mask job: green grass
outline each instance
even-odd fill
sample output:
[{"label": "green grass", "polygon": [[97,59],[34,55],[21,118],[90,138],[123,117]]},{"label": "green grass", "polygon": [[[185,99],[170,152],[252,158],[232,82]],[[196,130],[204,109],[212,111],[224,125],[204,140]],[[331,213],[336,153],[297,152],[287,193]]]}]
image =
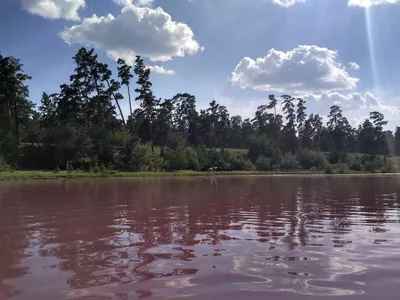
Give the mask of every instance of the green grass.
[{"label": "green grass", "polygon": [[[210,172],[183,171],[171,172],[120,172],[112,171],[101,173],[77,172],[57,172],[57,173],[49,171],[8,171],[0,172],[0,180],[14,180],[37,179],[67,179],[90,178],[137,178],[160,177],[188,177],[205,176],[209,177],[214,176],[246,176],[253,175],[263,176],[296,175],[324,175],[323,171],[312,172],[308,170],[299,170],[295,171],[288,171],[286,172],[282,171],[276,172],[270,171],[266,172],[254,171],[232,171]],[[369,175],[366,173],[349,171],[346,175]]]},{"label": "green grass", "polygon": [[257,175],[291,174],[322,174],[322,172],[299,171],[283,172],[271,172],[249,171],[232,171],[210,172],[205,172],[189,171],[166,172],[119,172],[113,171],[101,173],[77,172],[67,172],[63,171],[59,172],[43,171],[8,171],[0,172],[0,180],[27,179],[62,179],[85,178],[131,178],[154,177],[168,177],[191,176],[224,176]]}]

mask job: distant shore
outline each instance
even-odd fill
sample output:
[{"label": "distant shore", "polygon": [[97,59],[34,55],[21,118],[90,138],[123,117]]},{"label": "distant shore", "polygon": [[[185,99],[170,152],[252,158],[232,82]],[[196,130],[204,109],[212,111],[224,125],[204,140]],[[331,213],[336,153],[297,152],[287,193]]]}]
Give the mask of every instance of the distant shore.
[{"label": "distant shore", "polygon": [[78,172],[77,171],[71,172],[31,171],[14,171],[0,172],[0,180],[20,180],[39,179],[44,180],[59,179],[102,178],[138,178],[161,177],[197,177],[240,176],[333,176],[365,176],[400,175],[400,173],[376,173],[354,172],[350,172],[343,174],[326,174],[322,171],[318,171],[314,172],[301,170],[299,171],[275,172],[245,171],[231,171],[209,172],[186,171],[166,172],[123,172],[111,171],[100,173]]}]

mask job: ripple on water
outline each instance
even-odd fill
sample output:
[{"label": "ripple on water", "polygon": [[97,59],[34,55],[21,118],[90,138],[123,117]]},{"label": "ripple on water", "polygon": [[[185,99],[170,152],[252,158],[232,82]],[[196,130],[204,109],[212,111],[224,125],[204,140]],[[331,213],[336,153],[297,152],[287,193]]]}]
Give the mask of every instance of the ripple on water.
[{"label": "ripple on water", "polygon": [[373,300],[383,293],[387,299],[397,299],[400,280],[400,208],[397,179],[391,178],[278,178],[254,177],[250,178],[213,178],[118,181],[82,181],[32,184],[18,183],[0,187],[0,199],[4,209],[0,210],[0,298],[19,300],[38,299],[170,299],[199,297],[198,299],[231,299],[232,295],[245,298],[260,295],[274,299],[288,299],[305,296],[328,297],[362,295],[362,299]]}]

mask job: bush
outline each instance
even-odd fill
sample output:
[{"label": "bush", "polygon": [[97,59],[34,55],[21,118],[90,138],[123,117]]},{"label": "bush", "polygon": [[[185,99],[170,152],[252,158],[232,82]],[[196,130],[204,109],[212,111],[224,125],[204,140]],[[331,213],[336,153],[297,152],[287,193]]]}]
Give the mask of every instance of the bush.
[{"label": "bush", "polygon": [[139,141],[133,142],[130,164],[130,171],[155,171],[160,170],[163,164],[163,159],[159,155],[152,152],[151,146],[149,143],[145,144],[141,144]]},{"label": "bush", "polygon": [[328,165],[327,161],[324,155],[319,151],[312,150],[306,149],[301,149],[296,155],[297,160],[299,161],[300,165],[303,169],[308,170],[312,168],[323,169]]},{"label": "bush", "polygon": [[271,166],[271,159],[268,158],[262,155],[263,156],[258,157],[255,164],[257,170],[260,171],[266,171],[270,170]]},{"label": "bush", "polygon": [[284,170],[297,170],[301,169],[301,167],[299,161],[296,160],[295,156],[292,155],[287,153],[287,154],[284,155],[279,165],[279,169]]},{"label": "bush", "polygon": [[377,166],[375,162],[373,161],[368,160],[364,162],[363,166],[363,170],[367,172],[374,173],[376,172],[377,168]]},{"label": "bush", "polygon": [[246,169],[246,161],[244,157],[240,155],[232,155],[229,160],[229,163],[232,171],[233,170],[241,171]]},{"label": "bush", "polygon": [[356,155],[354,158],[350,159],[348,165],[351,170],[357,171],[361,171],[363,166],[362,165],[362,164],[358,156]]},{"label": "bush", "polygon": [[345,163],[340,163],[339,161],[339,163],[335,165],[335,167],[336,173],[341,174],[345,174],[349,173],[349,168],[347,164]]},{"label": "bush", "polygon": [[382,168],[382,172],[385,173],[395,173],[397,172],[399,167],[395,158],[388,158],[390,157],[386,158],[386,162],[384,163],[384,167]]},{"label": "bush", "polygon": [[247,171],[255,171],[256,169],[255,165],[249,160],[246,160],[244,166],[244,170]]},{"label": "bush", "polygon": [[375,159],[369,158],[369,160],[364,160],[363,166],[363,170],[367,172],[374,173],[383,167],[385,167],[384,166],[380,160],[378,159],[380,158]]},{"label": "bush", "polygon": [[334,174],[334,173],[332,165],[328,164],[330,165],[327,165],[324,172],[326,173],[324,174]]},{"label": "bush", "polygon": [[10,167],[6,162],[5,160],[1,155],[0,157],[0,171],[7,171],[11,168]]},{"label": "bush", "polygon": [[203,171],[208,170],[209,166],[209,163],[207,149],[203,147],[196,147],[195,150],[196,151],[199,164],[200,170]]},{"label": "bush", "polygon": [[165,168],[167,171],[171,171],[186,170],[188,167],[188,160],[187,158],[185,149],[179,148],[181,149],[172,150],[172,149],[166,152],[164,157],[165,161],[164,164]]},{"label": "bush", "polygon": [[187,163],[187,168],[194,171],[198,171],[201,169],[198,157],[198,155],[195,149],[191,147],[187,147],[186,149],[185,147],[185,152]]},{"label": "bush", "polygon": [[267,137],[262,135],[261,136],[251,135],[247,141],[247,143],[249,148],[248,155],[249,159],[253,162],[255,162],[259,156],[263,155],[267,157],[273,157],[274,160],[279,160],[274,163],[279,163],[280,158],[281,154],[280,150],[275,147],[274,144],[269,141]]}]

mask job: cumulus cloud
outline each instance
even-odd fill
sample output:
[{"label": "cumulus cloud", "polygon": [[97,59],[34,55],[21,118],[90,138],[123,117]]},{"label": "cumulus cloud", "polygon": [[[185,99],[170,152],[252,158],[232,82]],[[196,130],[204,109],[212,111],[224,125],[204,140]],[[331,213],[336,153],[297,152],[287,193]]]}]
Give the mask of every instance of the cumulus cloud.
[{"label": "cumulus cloud", "polygon": [[349,0],[348,3],[349,6],[368,7],[374,6],[375,5],[394,4],[400,3],[400,1],[398,0]]},{"label": "cumulus cloud", "polygon": [[359,70],[360,68],[360,67],[357,63],[353,62],[349,62],[348,64],[351,69],[355,70]]},{"label": "cumulus cloud", "polygon": [[151,7],[153,4],[154,0],[111,0],[118,5],[123,6],[128,6],[133,5],[140,6]]},{"label": "cumulus cloud", "polygon": [[86,4],[84,0],[21,0],[21,4],[22,8],[32,14],[41,16],[48,19],[63,19],[75,21],[81,20],[78,13],[79,9],[84,8]]},{"label": "cumulus cloud", "polygon": [[400,116],[400,107],[382,104],[380,100],[373,94],[369,92],[363,93],[353,93],[345,94],[337,92],[333,92],[331,93],[326,93],[306,95],[302,97],[306,100],[310,112],[315,112],[323,114],[328,114],[329,107],[333,105],[339,105],[350,122],[353,126],[357,126],[363,122],[369,115],[369,112],[378,111],[384,114],[386,119],[389,120],[396,121]]},{"label": "cumulus cloud", "polygon": [[71,44],[75,43],[83,45],[88,45],[96,48],[105,50],[110,58],[115,60],[121,58],[127,61],[127,63],[133,63],[136,55],[140,55],[148,58],[153,61],[167,61],[172,59],[172,57],[183,57],[186,55],[193,55],[202,49],[194,37],[194,33],[187,24],[173,21],[170,15],[164,11],[159,7],[154,9],[147,7],[139,7],[134,5],[130,5],[122,8],[121,14],[115,17],[111,14],[99,17],[96,14],[89,18],[85,18],[80,24],[69,27],[59,34],[65,42]]},{"label": "cumulus cloud", "polygon": [[167,75],[173,75],[176,73],[172,70],[166,69],[162,66],[155,65],[151,66],[148,66],[151,72],[156,73]]},{"label": "cumulus cloud", "polygon": [[[363,7],[370,7],[376,5],[392,4],[396,4],[400,3],[400,0],[348,0],[348,5],[350,6]],[[297,3],[301,2],[305,2],[305,0],[271,0],[272,2],[273,3],[279,5],[283,7],[289,7]]]},{"label": "cumulus cloud", "polygon": [[287,7],[289,7],[295,4],[296,3],[303,2],[306,0],[270,0],[273,1],[271,2],[280,6]]},{"label": "cumulus cloud", "polygon": [[[297,94],[292,96],[302,98],[306,100],[307,114],[318,114],[322,117],[324,122],[327,122],[331,105],[339,105],[343,111],[344,116],[347,118],[352,126],[357,126],[363,123],[365,119],[369,117],[369,113],[373,111],[379,111],[385,115],[385,119],[389,121],[389,127],[395,125],[400,117],[400,107],[383,104],[376,95],[370,92],[362,93],[348,93],[333,92],[329,93],[307,94]],[[253,119],[258,106],[269,103],[268,96],[257,98],[247,98],[243,102],[243,98],[235,96],[226,96],[220,95],[216,97],[217,102],[227,107],[231,116],[236,115],[240,115],[243,119],[248,118]],[[277,112],[283,115],[282,99],[278,97]],[[207,103],[205,102],[200,108],[204,109],[207,108]]]},{"label": "cumulus cloud", "polygon": [[294,49],[286,52],[273,49],[269,50],[266,56],[254,59],[245,56],[238,64],[231,78],[232,83],[243,88],[250,88],[262,91],[272,91],[298,93],[302,92],[305,93],[324,92],[346,90],[354,90],[357,86],[358,78],[351,77],[337,59],[337,52],[329,49],[320,47],[313,45],[301,45]]}]

